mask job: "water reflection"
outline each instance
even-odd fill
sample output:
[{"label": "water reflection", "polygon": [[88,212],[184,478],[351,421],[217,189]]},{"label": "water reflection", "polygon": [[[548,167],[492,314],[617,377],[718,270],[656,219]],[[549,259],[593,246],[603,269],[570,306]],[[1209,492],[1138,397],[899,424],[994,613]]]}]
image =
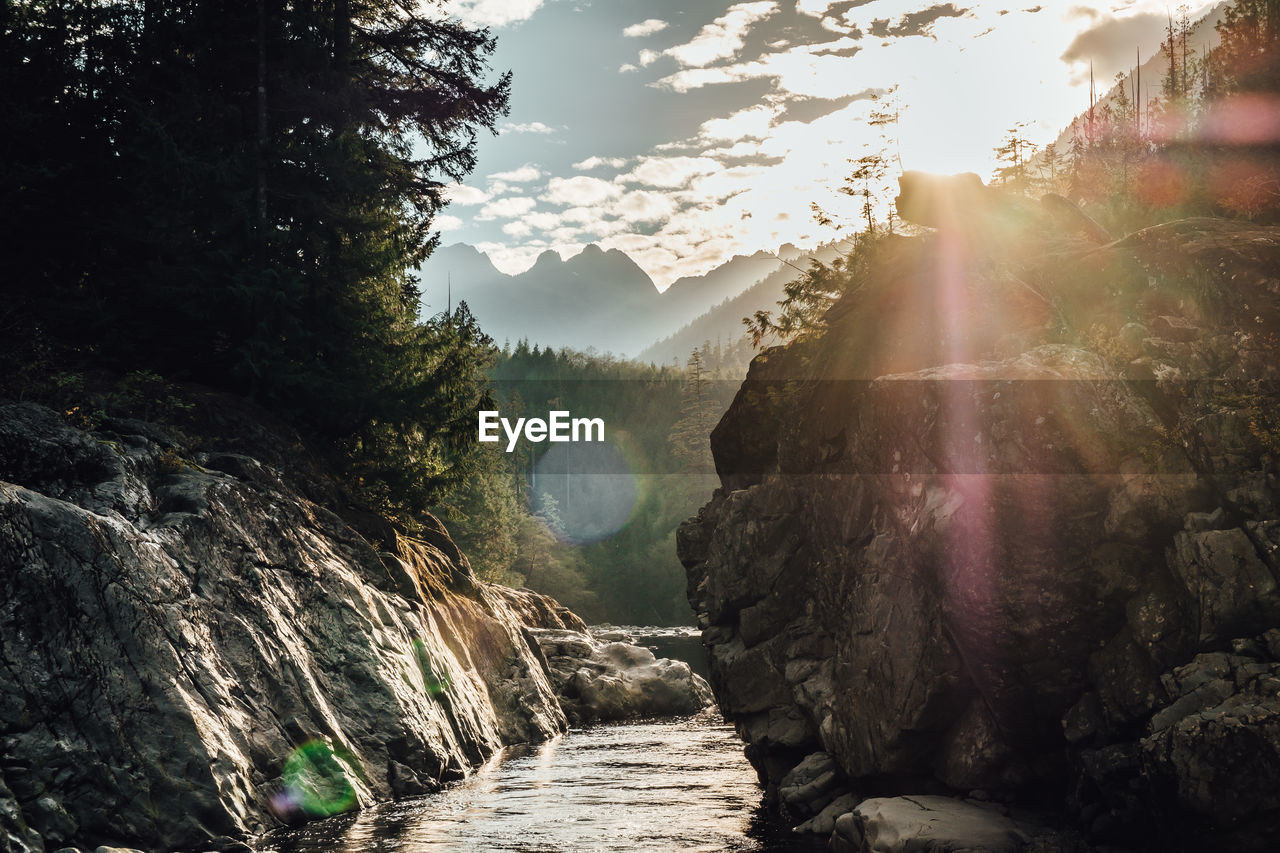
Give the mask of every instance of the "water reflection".
[{"label": "water reflection", "polygon": [[796,851],[825,849],[825,844],[808,845],[775,824],[759,809],[761,793],[736,737],[717,715],[705,714],[698,717],[590,727],[576,730],[545,744],[508,749],[464,781],[439,794],[330,819],[274,834],[256,845],[264,853],[362,853],[369,851],[513,851],[557,853],[564,851]]}]

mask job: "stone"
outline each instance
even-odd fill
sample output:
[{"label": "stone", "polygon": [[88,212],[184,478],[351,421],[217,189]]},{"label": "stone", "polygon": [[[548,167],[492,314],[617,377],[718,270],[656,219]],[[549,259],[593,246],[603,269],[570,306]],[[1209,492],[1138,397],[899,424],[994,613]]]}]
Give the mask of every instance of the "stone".
[{"label": "stone", "polygon": [[575,723],[629,719],[639,717],[695,714],[714,704],[710,686],[683,661],[656,658],[651,650],[628,642],[604,641],[586,632],[552,628],[530,628],[529,633],[545,658],[548,673],[569,719]]},{"label": "stone", "polygon": [[859,799],[855,794],[847,793],[839,796],[823,807],[817,814],[796,826],[793,831],[800,833],[804,833],[828,836],[834,831],[836,822],[839,817],[853,810],[858,803]]},{"label": "stone", "polygon": [[526,634],[525,622],[586,627],[557,603],[527,591],[502,590],[479,582],[438,521],[428,519],[420,539],[362,518],[368,537],[312,498],[336,495],[337,488],[299,462],[295,444],[248,417],[232,430],[239,450],[173,469],[154,429],[116,421],[108,433],[77,430],[40,406],[0,402],[0,666],[7,674],[0,682],[0,836],[21,853],[69,844],[89,849],[105,838],[151,850],[208,850],[210,838],[246,838],[273,827],[428,790],[462,775],[505,745],[546,739],[568,725],[540,652]]},{"label": "stone", "polygon": [[829,840],[829,848],[836,853],[864,853],[865,849],[861,826],[861,822],[853,812],[849,811],[837,817],[834,823],[834,828]]},{"label": "stone", "polygon": [[835,760],[829,753],[817,752],[807,756],[779,781],[778,792],[780,800],[787,813],[795,818],[818,813],[831,801],[834,792],[843,781],[843,774]]},{"label": "stone", "polygon": [[[853,790],[988,791],[995,800],[1016,801],[1031,790],[1069,790],[1068,816],[1106,841],[1181,844],[1256,850],[1280,828],[1280,804],[1273,801],[1274,722],[1280,695],[1265,690],[1280,653],[1280,449],[1268,414],[1280,410],[1280,228],[1208,218],[1165,223],[1110,242],[1051,199],[1040,215],[1025,215],[973,178],[903,177],[909,217],[940,232],[884,240],[853,287],[826,312],[826,331],[760,354],[710,441],[721,486],[676,535],[720,708],[748,744],[746,751],[778,807],[799,822],[813,816],[787,805],[784,780],[806,755],[827,753]],[[860,850],[861,836],[836,818],[832,844]],[[954,222],[957,206],[975,221]]]},{"label": "stone", "polygon": [[993,807],[948,797],[927,795],[863,800],[853,811],[854,819],[859,822],[864,851],[868,853],[982,853],[1019,853],[1030,839],[1029,835],[1014,821]]}]

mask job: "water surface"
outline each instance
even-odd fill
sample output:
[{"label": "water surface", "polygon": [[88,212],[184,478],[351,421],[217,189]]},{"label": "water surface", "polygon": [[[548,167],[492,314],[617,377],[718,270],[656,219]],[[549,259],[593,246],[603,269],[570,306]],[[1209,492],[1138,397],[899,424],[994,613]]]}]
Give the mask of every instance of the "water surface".
[{"label": "water surface", "polygon": [[467,779],[435,795],[385,805],[272,834],[255,846],[263,853],[331,853],[481,851],[536,851],[548,853],[605,850],[632,851],[825,851],[825,843],[809,844],[774,822],[761,810],[761,791],[734,732],[715,712],[694,717],[599,725],[575,729],[545,744],[506,749]]}]

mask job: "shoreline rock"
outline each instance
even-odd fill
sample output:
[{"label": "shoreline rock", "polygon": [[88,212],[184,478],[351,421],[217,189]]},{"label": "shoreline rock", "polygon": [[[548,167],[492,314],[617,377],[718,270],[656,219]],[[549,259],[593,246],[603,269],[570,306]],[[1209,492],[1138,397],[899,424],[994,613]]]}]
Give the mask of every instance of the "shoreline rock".
[{"label": "shoreline rock", "polygon": [[[0,762],[0,852],[56,850],[247,851],[243,841],[273,827],[440,789],[509,744],[542,741],[580,720],[695,712],[710,698],[709,688],[680,663],[655,660],[649,649],[594,641],[578,616],[547,596],[481,583],[442,526],[430,517],[417,540],[356,509],[344,510],[372,539],[308,495],[332,499],[337,490],[312,466],[291,464],[297,450],[247,414],[233,431],[250,430],[276,468],[240,451],[202,453],[173,469],[174,444],[154,424],[113,420],[95,433],[74,429],[44,407],[0,401]],[[587,652],[578,660],[542,652],[551,636]]]},{"label": "shoreline rock", "polygon": [[560,629],[534,628],[529,631],[540,647],[548,666],[548,672],[570,722],[574,724],[645,717],[696,714],[714,703],[710,686],[683,661],[656,658],[651,650],[627,641],[599,640],[587,633]]},{"label": "shoreline rock", "polygon": [[1211,220],[1170,222],[1100,247],[1031,218],[969,223],[964,232],[888,239],[863,282],[831,307],[825,335],[763,352],[711,439],[721,487],[676,538],[711,661],[712,687],[776,805],[807,820],[780,792],[789,773],[815,752],[832,756],[850,792],[887,797],[990,791],[997,799],[1061,803],[1095,843],[1193,850],[1228,839],[1234,850],[1263,850],[1280,833],[1280,801],[1262,778],[1280,778],[1280,701],[1270,637],[1280,625],[1280,450],[1271,414],[1280,409],[1280,228]]}]

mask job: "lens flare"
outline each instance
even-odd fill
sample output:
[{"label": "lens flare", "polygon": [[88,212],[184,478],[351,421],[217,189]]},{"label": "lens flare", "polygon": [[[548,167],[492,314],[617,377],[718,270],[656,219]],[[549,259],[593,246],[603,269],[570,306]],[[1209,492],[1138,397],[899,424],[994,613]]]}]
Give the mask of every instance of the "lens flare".
[{"label": "lens flare", "polygon": [[1211,174],[1209,180],[1209,192],[1217,205],[1237,215],[1254,216],[1266,210],[1273,210],[1280,206],[1280,171],[1274,165],[1259,158],[1236,157],[1218,165]]},{"label": "lens flare", "polygon": [[323,741],[311,740],[296,748],[286,760],[283,775],[285,787],[271,799],[271,809],[283,820],[288,821],[300,817],[325,817],[351,810],[357,804],[357,791],[351,777],[359,775],[359,761],[347,750],[337,750]]},{"label": "lens flare", "polygon": [[1138,167],[1130,183],[1130,191],[1147,206],[1157,208],[1171,208],[1183,203],[1188,196],[1189,184],[1184,171],[1174,163],[1158,159],[1155,159]]},{"label": "lens flare", "polygon": [[602,540],[616,533],[626,525],[637,502],[638,489],[637,480],[622,452],[612,442],[600,443],[570,443],[554,445],[535,465],[531,492],[535,511],[558,538],[571,543],[580,544]]}]

